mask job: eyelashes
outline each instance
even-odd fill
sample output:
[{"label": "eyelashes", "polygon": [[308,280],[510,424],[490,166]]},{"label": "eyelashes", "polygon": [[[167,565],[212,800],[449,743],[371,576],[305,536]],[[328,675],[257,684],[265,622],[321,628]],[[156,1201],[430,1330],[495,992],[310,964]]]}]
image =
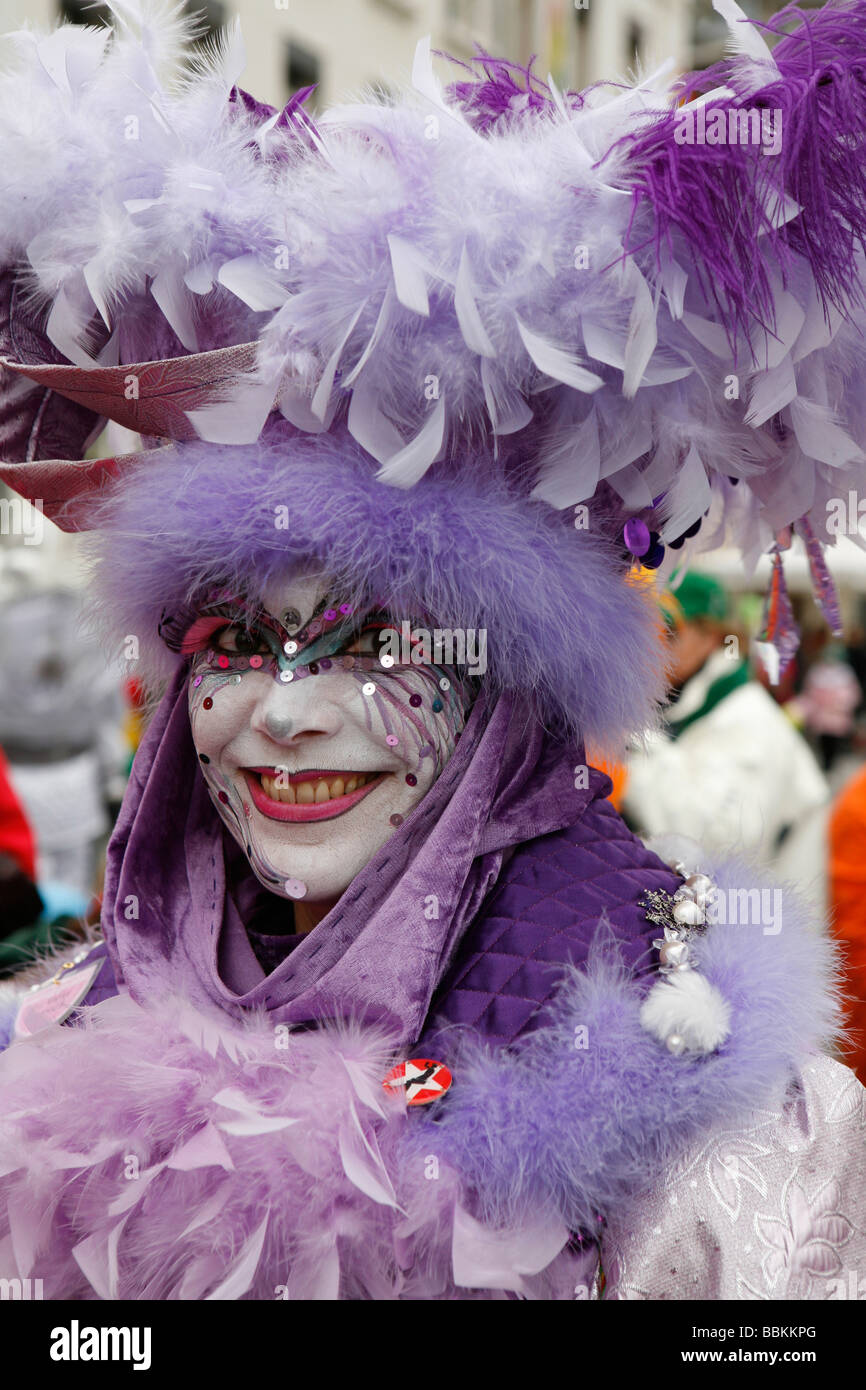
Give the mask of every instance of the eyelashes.
[{"label": "eyelashes", "polygon": [[210,640],[218,630],[224,630],[231,625],[229,620],[224,616],[201,616],[194,620],[184,634],[179,647],[181,655],[191,655],[206,649],[210,644]]},{"label": "eyelashes", "polygon": [[[264,615],[259,615],[259,623],[251,622],[252,614],[243,615],[233,608],[229,611],[200,614],[184,625],[174,619],[172,623],[176,636],[170,632],[168,623],[160,630],[167,644],[184,656],[198,655],[209,650],[231,657],[248,656],[255,653],[277,656],[281,630]],[[378,653],[378,640],[382,632],[394,628],[394,617],[378,609],[358,621],[334,625],[330,632],[325,632],[308,641],[306,629],[297,634],[300,644],[297,661],[302,651],[307,660],[315,662],[323,656],[352,655],[359,657],[375,658]],[[275,631],[269,636],[271,626]]]}]

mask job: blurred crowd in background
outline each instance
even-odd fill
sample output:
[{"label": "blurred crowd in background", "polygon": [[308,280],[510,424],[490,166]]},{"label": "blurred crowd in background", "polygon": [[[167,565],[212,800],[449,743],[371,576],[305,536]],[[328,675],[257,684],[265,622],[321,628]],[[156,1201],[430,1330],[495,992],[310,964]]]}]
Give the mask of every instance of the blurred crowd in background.
[{"label": "blurred crowd in background", "polygon": [[[646,837],[669,832],[688,834],[710,850],[741,849],[808,894],[846,949],[852,1037],[849,1059],[866,1082],[866,533],[841,540],[829,556],[844,619],[842,636],[831,635],[808,595],[806,557],[794,550],[786,558],[786,573],[802,638],[796,661],[772,684],[758,639],[768,572],[745,576],[720,553],[659,595],[661,640],[669,646],[672,693],[663,728],[613,768],[613,798],[633,828]],[[111,664],[84,620],[82,548],[78,539],[28,523],[25,504],[15,513],[0,494],[0,664],[0,975],[97,923],[104,852],[141,731],[143,691],[119,658]],[[468,58],[477,44],[520,61],[538,53],[538,71],[569,87],[642,68],[669,51],[683,70],[720,57],[723,26],[705,0],[425,0],[274,0],[268,6],[207,0],[190,6],[203,11],[203,39],[238,14],[243,21],[250,62],[244,85],[275,104],[308,84],[327,102],[371,83],[385,87],[384,74],[408,72],[416,38],[429,30],[435,46]],[[94,22],[101,13],[81,0],[0,0],[1,29],[30,20],[49,24],[59,13],[75,22]],[[89,452],[95,457],[135,447],[134,441],[100,438]],[[755,2],[743,6],[757,16],[776,7]]]}]

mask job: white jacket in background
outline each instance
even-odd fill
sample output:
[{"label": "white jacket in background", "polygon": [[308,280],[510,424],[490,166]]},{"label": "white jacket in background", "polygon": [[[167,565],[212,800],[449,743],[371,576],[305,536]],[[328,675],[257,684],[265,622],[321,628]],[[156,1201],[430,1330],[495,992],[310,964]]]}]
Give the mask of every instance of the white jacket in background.
[{"label": "white jacket in background", "polygon": [[[664,734],[650,736],[645,750],[635,750],[630,757],[624,808],[642,837],[673,833],[691,836],[707,849],[721,853],[740,852],[767,865],[774,863],[783,831],[796,827],[829,799],[829,787],[807,743],[765,689],[756,680],[749,680],[688,726],[677,739]],[[685,685],[669,716],[672,726],[702,706],[713,683],[731,671],[731,656],[719,649]]]}]

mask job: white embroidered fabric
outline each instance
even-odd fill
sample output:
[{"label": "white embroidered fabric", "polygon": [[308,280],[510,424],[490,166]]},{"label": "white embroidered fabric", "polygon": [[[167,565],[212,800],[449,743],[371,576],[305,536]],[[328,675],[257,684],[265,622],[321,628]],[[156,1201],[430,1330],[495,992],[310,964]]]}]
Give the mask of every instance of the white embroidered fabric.
[{"label": "white embroidered fabric", "polygon": [[605,1299],[740,1300],[866,1299],[866,1090],[849,1069],[826,1057],[817,1057],[804,1067],[782,1113],[756,1112],[743,1127],[720,1130],[687,1155],[624,1221],[611,1220],[601,1249]]}]

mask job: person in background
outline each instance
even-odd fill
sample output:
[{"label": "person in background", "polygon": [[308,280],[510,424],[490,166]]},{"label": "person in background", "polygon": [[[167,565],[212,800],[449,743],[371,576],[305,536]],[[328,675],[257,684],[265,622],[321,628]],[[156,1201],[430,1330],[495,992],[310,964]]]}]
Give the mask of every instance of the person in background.
[{"label": "person in background", "polygon": [[33,925],[41,915],[43,904],[35,885],[35,842],[29,823],[8,777],[8,765],[4,754],[0,749],[0,938],[6,938],[8,934]]},{"label": "person in background", "polygon": [[35,831],[38,849],[36,875],[44,896],[61,889],[64,910],[73,900],[76,912],[84,910],[94,889],[102,845],[110,827],[107,810],[110,799],[119,804],[125,783],[127,749],[122,733],[123,706],[119,669],[107,661],[96,641],[81,629],[81,595],[77,590],[56,588],[23,592],[7,598],[0,610],[0,737],[7,754],[11,781]]},{"label": "person in background", "polygon": [[770,695],[750,674],[748,663],[739,656],[739,638],[729,629],[727,596],[722,586],[710,576],[690,572],[676,589],[669,619],[671,702],[666,712],[666,730],[652,736],[630,756],[624,806],[628,821],[645,837],[671,833],[688,835],[717,850],[737,848],[767,865],[774,862],[787,835],[828,800],[828,786],[808,745]]},{"label": "person in background", "polygon": [[846,948],[846,1010],[851,1050],[845,1059],[861,1080],[866,1079],[866,852],[866,766],[844,786],[833,806],[829,824],[829,893],[831,913],[831,931]]},{"label": "person in background", "polygon": [[839,643],[828,646],[818,661],[809,667],[798,701],[806,728],[815,739],[825,772],[830,773],[838,756],[848,745],[855,726],[855,713],[861,702],[862,694],[861,686],[847,659],[845,648]]}]

